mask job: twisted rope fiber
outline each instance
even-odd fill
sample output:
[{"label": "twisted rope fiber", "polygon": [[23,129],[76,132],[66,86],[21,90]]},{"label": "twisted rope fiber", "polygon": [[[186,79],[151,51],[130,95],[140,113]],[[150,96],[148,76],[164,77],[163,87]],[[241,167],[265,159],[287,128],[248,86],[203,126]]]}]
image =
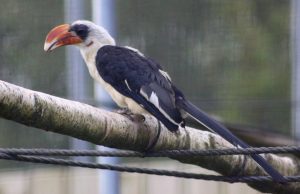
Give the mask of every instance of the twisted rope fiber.
[{"label": "twisted rope fiber", "polygon": [[[164,170],[147,168],[141,168],[116,165],[103,164],[87,162],[82,162],[69,160],[52,158],[32,156],[12,155],[7,154],[3,153],[0,153],[0,159],[21,161],[26,162],[59,165],[77,167],[81,167],[97,169],[104,169],[123,172],[139,173],[155,175],[167,176],[180,177],[182,178],[197,179],[215,181],[220,181],[232,183],[237,182],[242,182],[246,183],[251,182],[269,182],[273,179],[269,176],[225,176],[209,175],[193,173],[189,173],[185,172]],[[286,180],[289,182],[293,182],[300,181],[300,176],[285,176]]]},{"label": "twisted rope fiber", "polygon": [[284,146],[282,147],[272,147],[244,148],[246,149],[240,148],[214,149],[204,150],[169,150],[154,152],[143,153],[135,151],[111,151],[89,150],[79,150],[57,149],[22,149],[12,148],[0,148],[0,153],[3,153],[15,155],[23,155],[58,156],[91,156],[114,157],[169,157],[192,156],[207,156],[230,155],[245,155],[267,153],[300,153],[300,146]]}]

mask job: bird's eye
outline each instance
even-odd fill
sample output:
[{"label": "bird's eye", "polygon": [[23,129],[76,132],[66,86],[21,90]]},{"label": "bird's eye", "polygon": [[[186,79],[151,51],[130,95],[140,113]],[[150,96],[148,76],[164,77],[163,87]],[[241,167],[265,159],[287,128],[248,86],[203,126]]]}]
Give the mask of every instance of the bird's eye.
[{"label": "bird's eye", "polygon": [[75,32],[79,35],[81,35],[85,33],[85,31],[86,30],[80,29]]},{"label": "bird's eye", "polygon": [[88,32],[88,26],[87,26],[83,24],[77,24],[73,26],[72,26],[69,31],[76,33],[76,35],[80,37],[83,41],[84,40],[87,38],[89,30]]}]

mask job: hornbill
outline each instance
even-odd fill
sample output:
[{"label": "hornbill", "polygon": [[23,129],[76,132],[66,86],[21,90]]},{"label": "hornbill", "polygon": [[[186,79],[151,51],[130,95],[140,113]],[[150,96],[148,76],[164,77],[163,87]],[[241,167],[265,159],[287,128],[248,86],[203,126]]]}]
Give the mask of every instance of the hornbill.
[{"label": "hornbill", "polygon": [[[129,109],[132,113],[137,114],[150,113],[166,126],[169,131],[175,132],[185,127],[185,122],[184,118],[189,115],[210,130],[218,134],[235,146],[246,148],[250,147],[244,142],[231,133],[228,129],[213,119],[186,99],[182,92],[173,84],[170,77],[161,67],[158,63],[143,54],[136,49],[128,47],[117,46],[114,40],[104,28],[86,20],[79,20],[70,24],[62,24],[52,29],[47,35],[44,46],[44,51],[51,51],[59,47],[67,45],[74,45],[78,47],[92,77],[104,87],[118,106]],[[281,174],[270,165],[267,162],[262,156],[253,153],[251,156],[276,182],[285,182],[286,180]]]}]

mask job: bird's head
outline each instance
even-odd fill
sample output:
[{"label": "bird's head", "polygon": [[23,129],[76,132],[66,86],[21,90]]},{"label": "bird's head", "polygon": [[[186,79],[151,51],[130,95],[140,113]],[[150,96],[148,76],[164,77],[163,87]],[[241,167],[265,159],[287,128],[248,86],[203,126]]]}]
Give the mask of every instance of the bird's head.
[{"label": "bird's head", "polygon": [[48,34],[45,41],[44,46],[44,51],[51,51],[59,47],[67,45],[73,45],[77,46],[81,49],[86,49],[92,47],[100,47],[104,45],[115,45],[115,41],[109,34],[106,29],[93,23],[89,21],[83,20],[79,20],[74,22],[70,25],[68,24],[64,24],[54,27]]}]

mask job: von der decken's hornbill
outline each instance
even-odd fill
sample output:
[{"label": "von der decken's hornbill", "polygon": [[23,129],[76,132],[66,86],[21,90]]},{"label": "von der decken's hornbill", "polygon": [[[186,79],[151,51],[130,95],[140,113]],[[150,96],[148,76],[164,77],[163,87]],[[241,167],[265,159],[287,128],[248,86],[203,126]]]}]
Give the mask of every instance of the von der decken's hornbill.
[{"label": "von der decken's hornbill", "polygon": [[[114,40],[104,28],[89,21],[79,20],[71,24],[65,24],[57,26],[50,31],[46,38],[44,48],[45,51],[51,51],[59,47],[66,45],[74,45],[78,47],[85,61],[91,76],[105,88],[112,98],[120,107],[127,108],[134,114],[150,113],[165,125],[170,131],[175,132],[185,126],[184,118],[188,115],[190,116],[234,145],[244,148],[250,147],[246,143],[239,139],[226,128],[222,125],[214,120],[186,99],[180,90],[174,86],[169,75],[163,70],[160,65],[134,48],[117,46]],[[285,178],[271,166],[266,161],[262,156],[253,154],[252,157],[275,181],[281,182],[285,182]]]}]

